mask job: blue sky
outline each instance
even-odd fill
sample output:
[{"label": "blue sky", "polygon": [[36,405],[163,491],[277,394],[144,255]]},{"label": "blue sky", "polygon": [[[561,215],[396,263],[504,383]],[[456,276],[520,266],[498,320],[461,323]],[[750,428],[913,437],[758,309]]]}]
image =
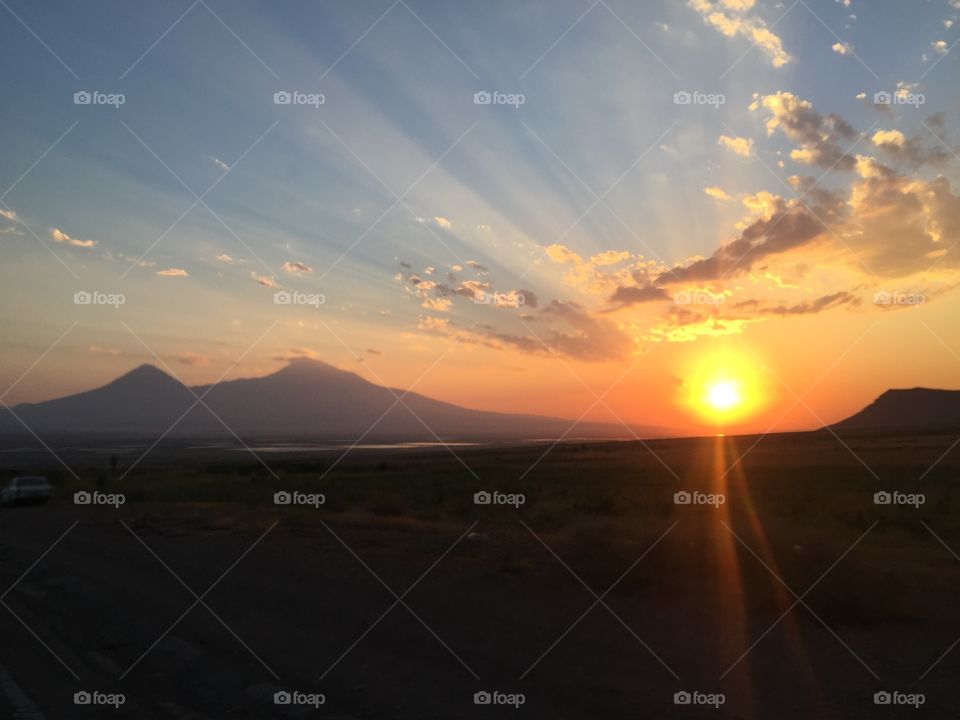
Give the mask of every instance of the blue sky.
[{"label": "blue sky", "polygon": [[[480,2],[168,2],[33,3],[3,0],[0,43],[7,86],[0,114],[0,207],[3,301],[3,376],[13,382],[74,320],[80,324],[12,398],[29,399],[94,384],[157,352],[192,381],[214,381],[276,319],[281,325],[243,361],[249,373],[275,370],[276,359],[301,353],[347,366],[361,355],[390,358],[378,371],[385,381],[409,385],[452,337],[476,346],[474,356],[456,356],[451,367],[515,366],[522,355],[545,356],[531,322],[542,328],[551,351],[572,363],[625,360],[678,330],[676,308],[611,307],[613,287],[666,287],[663,272],[709,256],[774,205],[761,192],[789,199],[789,176],[807,176],[833,192],[851,188],[850,168],[809,160],[810,146],[789,123],[836,115],[858,133],[830,140],[851,155],[876,156],[907,178],[956,183],[957,51],[959,7],[949,0],[806,0],[796,3],[760,0]],[[733,300],[788,308],[890,279],[895,257],[868,278],[853,278],[852,263],[838,261],[789,298],[775,295],[790,280],[776,267],[777,287],[739,280],[710,286]],[[470,281],[500,292],[527,291],[526,316],[461,301]],[[324,295],[324,305],[279,314],[272,295],[279,289]],[[78,308],[69,299],[80,290],[124,293],[123,308]],[[873,93],[898,89],[924,98],[923,105],[875,106]],[[322,106],[275,105],[275,91],[324,94]],[[74,104],[76,91],[123,94],[121,107]],[[523,94],[523,105],[476,105],[473,96],[482,91]],[[719,322],[693,337],[745,332],[756,316]],[[723,105],[676,105],[679,90],[724,96]],[[827,265],[850,248],[835,247],[790,263]],[[947,155],[935,161],[916,160],[901,147],[916,135],[920,148]],[[873,139],[878,130],[901,133],[885,150]],[[623,265],[569,260],[605,257],[621,252]],[[832,232],[843,245],[851,229],[838,223]],[[784,107],[783,92],[810,106]],[[952,287],[952,276],[937,277],[938,289]],[[451,392],[453,375],[436,390]]]}]

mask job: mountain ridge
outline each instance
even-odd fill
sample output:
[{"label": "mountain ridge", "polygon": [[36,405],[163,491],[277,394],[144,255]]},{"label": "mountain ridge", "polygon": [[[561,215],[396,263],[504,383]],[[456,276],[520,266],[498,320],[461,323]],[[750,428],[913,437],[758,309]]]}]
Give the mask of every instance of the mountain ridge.
[{"label": "mountain ridge", "polygon": [[[474,437],[560,437],[574,424],[573,436],[621,437],[630,431],[620,425],[573,421],[533,414],[504,413],[466,408],[420,394],[374,384],[358,374],[318,360],[298,357],[276,372],[261,377],[243,378],[190,387],[152,364],[141,364],[101,387],[42,402],[17,404],[12,410],[32,431],[68,435],[143,435],[198,436],[299,437],[423,439]],[[0,424],[0,432],[15,432],[23,428],[12,417],[6,426]],[[666,434],[658,428],[636,428],[649,436]]]},{"label": "mountain ridge", "polygon": [[950,390],[920,387],[887,389],[868,405],[858,412],[830,426],[833,430],[882,430],[906,428],[940,428],[960,427],[960,390]]}]

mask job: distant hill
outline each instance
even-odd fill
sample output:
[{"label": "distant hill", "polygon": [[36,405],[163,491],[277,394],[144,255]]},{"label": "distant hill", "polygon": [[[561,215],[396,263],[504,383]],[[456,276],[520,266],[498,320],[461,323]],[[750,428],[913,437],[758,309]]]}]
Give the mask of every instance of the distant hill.
[{"label": "distant hill", "polygon": [[960,427],[960,391],[919,388],[911,389],[894,389],[886,391],[872,403],[856,414],[831,426],[834,429],[844,430],[953,427]]},{"label": "distant hill", "polygon": [[[12,409],[38,435],[140,435],[159,436],[170,429],[169,437],[232,437],[231,430],[242,437],[289,437],[355,440],[367,432],[366,439],[382,438],[394,440],[435,439],[431,430],[442,438],[554,438],[564,434],[573,422],[544,416],[478,411],[372,383],[358,375],[315,360],[298,359],[272,375],[189,388],[153,365],[142,365],[101,388],[45,402],[20,404]],[[568,437],[623,437],[630,432],[620,424],[578,423]],[[21,424],[7,414],[0,429],[7,434],[26,432]],[[641,437],[662,436],[666,433],[652,428],[633,428]],[[209,408],[197,403],[194,392]]]}]

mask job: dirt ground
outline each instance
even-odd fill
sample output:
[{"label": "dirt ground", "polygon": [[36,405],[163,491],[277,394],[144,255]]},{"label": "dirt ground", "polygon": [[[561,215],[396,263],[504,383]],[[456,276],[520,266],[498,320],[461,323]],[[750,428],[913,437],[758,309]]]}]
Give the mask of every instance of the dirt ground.
[{"label": "dirt ground", "polygon": [[[74,506],[66,487],[50,505],[0,510],[0,718],[481,718],[496,714],[532,718],[783,718],[954,717],[960,710],[957,692],[960,580],[960,520],[953,498],[959,488],[953,451],[921,480],[922,473],[956,438],[846,439],[793,436],[764,440],[737,464],[749,440],[657,441],[656,456],[637,443],[560,448],[520,479],[539,449],[479,450],[462,456],[480,478],[465,476],[453,457],[399,457],[373,475],[348,463],[321,480],[313,468],[277,468],[286,485],[311,475],[330,498],[319,508],[289,508],[265,502],[144,497],[145,486],[163,481],[154,475],[126,480],[131,499],[120,508]],[[472,505],[472,492],[487,487],[526,495],[519,508]],[[926,492],[923,507],[875,505],[873,491]],[[75,692],[123,693],[121,707],[75,706]],[[723,505],[674,504],[674,492],[723,494]],[[298,691],[303,703],[322,693],[323,705],[275,705],[274,694]],[[885,691],[922,705],[875,706],[874,694]],[[350,485],[362,494],[337,505],[333,496]],[[496,693],[496,705],[475,704],[476,692]],[[276,489],[270,479],[250,483],[267,497]],[[694,704],[675,704],[680,692],[691,692]]]}]

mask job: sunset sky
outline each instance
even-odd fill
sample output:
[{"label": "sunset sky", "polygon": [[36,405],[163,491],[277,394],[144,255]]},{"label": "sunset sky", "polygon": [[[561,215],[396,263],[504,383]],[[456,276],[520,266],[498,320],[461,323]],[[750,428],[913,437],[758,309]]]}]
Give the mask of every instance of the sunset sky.
[{"label": "sunset sky", "polygon": [[[690,403],[706,378],[730,374],[749,398],[743,412],[720,425],[729,432],[810,428],[851,415],[888,387],[960,387],[960,84],[960,0],[625,0],[285,2],[170,1],[41,4],[2,0],[0,46],[6,82],[0,120],[0,386],[5,404],[41,400],[100,385],[141,363],[166,364],[182,381],[195,384],[275,372],[292,357],[314,357],[380,382],[471,407],[616,421],[699,432],[719,426]],[[123,295],[121,306],[74,304],[77,292]],[[322,297],[316,304],[276,304],[279,291]],[[293,104],[275,104],[277,92],[301,93]],[[76,92],[100,93],[91,104],[75,104]],[[494,303],[476,303],[475,292],[498,293]]]}]

